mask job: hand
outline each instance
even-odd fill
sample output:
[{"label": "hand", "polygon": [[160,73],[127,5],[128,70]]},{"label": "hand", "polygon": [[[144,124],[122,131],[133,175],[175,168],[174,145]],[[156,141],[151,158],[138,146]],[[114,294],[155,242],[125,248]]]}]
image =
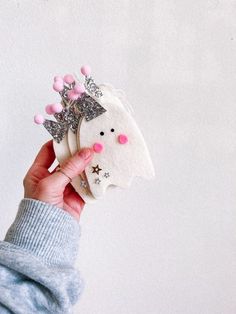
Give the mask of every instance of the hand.
[{"label": "hand", "polygon": [[81,212],[84,206],[84,202],[82,199],[74,189],[70,183],[70,177],[71,179],[82,173],[86,166],[91,160],[93,156],[93,151],[89,148],[82,149],[60,166],[60,167],[63,172],[54,170],[50,173],[48,170],[54,161],[55,157],[52,140],[44,144],[38,154],[32,165],[28,171],[23,181],[25,191],[24,196],[26,198],[30,198],[49,203],[58,207],[62,208],[79,220]]}]

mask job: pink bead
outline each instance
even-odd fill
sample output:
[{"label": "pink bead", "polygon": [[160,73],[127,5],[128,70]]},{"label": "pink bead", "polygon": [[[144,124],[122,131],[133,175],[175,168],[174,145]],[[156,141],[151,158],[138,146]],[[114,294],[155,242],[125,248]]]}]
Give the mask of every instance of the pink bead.
[{"label": "pink bead", "polygon": [[91,67],[89,65],[85,65],[81,67],[81,73],[85,76],[89,76],[91,72]]},{"label": "pink bead", "polygon": [[80,84],[76,84],[74,87],[74,91],[79,94],[81,94],[85,92],[85,88],[84,85]]},{"label": "pink bead", "polygon": [[59,103],[55,103],[57,104],[52,104],[51,107],[51,111],[54,113],[59,113],[63,110],[63,106]]},{"label": "pink bead", "polygon": [[53,87],[53,88],[55,91],[60,92],[64,89],[64,86],[63,81],[57,80],[59,81],[54,82]]},{"label": "pink bead", "polygon": [[103,151],[104,147],[102,143],[95,143],[93,146],[93,148],[94,152],[99,153],[101,153]]},{"label": "pink bead", "polygon": [[78,99],[80,95],[79,94],[74,92],[74,90],[70,90],[67,94],[69,99],[72,100],[77,100]]},{"label": "pink bead", "polygon": [[43,116],[40,114],[36,114],[34,117],[34,122],[37,124],[43,124],[45,120]]},{"label": "pink bead", "polygon": [[65,78],[63,78],[65,83],[70,84],[71,84],[75,81],[73,76],[70,74],[68,74],[63,77]]},{"label": "pink bead", "polygon": [[126,144],[128,142],[128,138],[125,134],[121,134],[118,136],[118,140],[120,144]]},{"label": "pink bead", "polygon": [[51,104],[48,104],[45,108],[46,113],[50,115],[54,113],[53,112],[52,109]]},{"label": "pink bead", "polygon": [[60,76],[55,76],[54,78],[54,82],[59,81],[63,83],[63,78]]}]

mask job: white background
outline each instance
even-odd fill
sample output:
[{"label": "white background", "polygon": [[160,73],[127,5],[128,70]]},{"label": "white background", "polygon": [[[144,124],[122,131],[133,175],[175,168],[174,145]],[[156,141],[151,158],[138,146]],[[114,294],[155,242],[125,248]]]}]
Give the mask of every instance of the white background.
[{"label": "white background", "polygon": [[157,176],[154,181],[135,180],[129,190],[110,191],[103,200],[85,208],[81,218],[82,231],[78,267],[87,285],[75,311],[79,314],[236,314],[236,92],[236,1],[224,0],[152,0],[90,1],[0,0],[0,79],[1,83],[0,126],[1,203],[0,234],[2,239],[15,216],[18,204],[23,196],[22,179],[40,147],[51,136],[41,127],[33,124],[33,114],[44,111],[44,105],[59,100],[51,87],[53,75],[77,72],[82,64],[90,64],[97,83],[109,82],[118,88],[124,89],[135,111],[135,118],[147,142],[155,167]]}]

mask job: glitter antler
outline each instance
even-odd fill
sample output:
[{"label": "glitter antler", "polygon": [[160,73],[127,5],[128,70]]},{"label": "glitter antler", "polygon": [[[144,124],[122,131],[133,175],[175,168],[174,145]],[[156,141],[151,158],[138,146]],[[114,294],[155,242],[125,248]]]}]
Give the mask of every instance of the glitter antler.
[{"label": "glitter antler", "polygon": [[42,124],[57,142],[60,143],[70,128],[75,134],[83,117],[87,122],[97,117],[107,111],[91,96],[93,96],[98,98],[102,96],[102,92],[96,84],[90,75],[91,71],[90,66],[81,66],[81,72],[85,77],[85,81],[84,85],[76,82],[73,76],[69,74],[65,75],[64,78],[57,76],[54,79],[53,89],[60,94],[62,100],[60,104],[50,104],[45,107],[45,111],[49,114],[54,116],[57,121],[45,119],[41,114],[35,115],[34,120],[36,124]]}]

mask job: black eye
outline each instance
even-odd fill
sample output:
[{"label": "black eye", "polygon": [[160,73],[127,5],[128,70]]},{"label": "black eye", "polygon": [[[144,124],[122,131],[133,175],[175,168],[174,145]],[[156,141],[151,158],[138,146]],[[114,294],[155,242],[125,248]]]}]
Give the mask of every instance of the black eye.
[{"label": "black eye", "polygon": [[101,130],[100,135],[103,136],[104,134],[103,130],[102,132]]},{"label": "black eye", "polygon": [[111,130],[111,132],[114,132],[115,131],[113,127]]}]

